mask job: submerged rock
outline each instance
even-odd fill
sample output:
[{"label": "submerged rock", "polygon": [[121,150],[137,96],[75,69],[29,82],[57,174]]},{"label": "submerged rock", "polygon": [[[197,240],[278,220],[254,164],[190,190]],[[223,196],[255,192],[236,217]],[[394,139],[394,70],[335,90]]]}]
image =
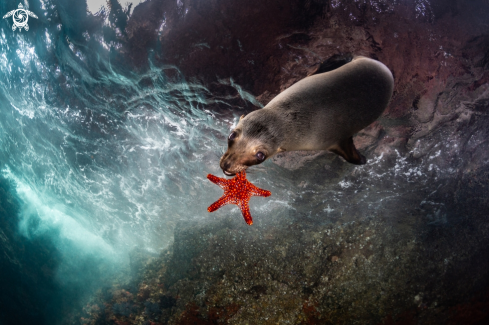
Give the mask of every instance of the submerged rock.
[{"label": "submerged rock", "polygon": [[[285,153],[266,166],[269,178],[291,193],[289,202],[271,201],[258,209],[253,227],[245,225],[236,211],[215,213],[204,223],[178,223],[173,244],[157,258],[153,258],[131,285],[121,284],[98,302],[106,307],[95,316],[84,315],[84,324],[465,324],[482,324],[489,321],[489,225],[487,221],[489,172],[489,97],[488,76],[489,30],[484,22],[487,2],[433,1],[327,2],[327,6],[313,0],[302,6],[296,22],[296,1],[282,6],[280,2],[237,1],[233,3],[182,1],[187,16],[170,15],[164,31],[159,37],[163,49],[158,59],[181,67],[184,74],[217,85],[216,75],[233,78],[265,104],[281,91],[302,78],[319,62],[338,52],[349,52],[378,58],[392,70],[396,81],[396,91],[383,118],[355,136],[355,144],[367,155],[368,163],[364,166],[349,165],[340,158],[326,153]],[[149,1],[138,9],[129,23],[131,35],[137,35],[147,25],[138,25],[137,17],[154,6],[157,1]],[[221,85],[215,87],[216,93],[230,91]],[[132,37],[131,46],[145,43]],[[155,28],[146,31],[154,36]]]}]

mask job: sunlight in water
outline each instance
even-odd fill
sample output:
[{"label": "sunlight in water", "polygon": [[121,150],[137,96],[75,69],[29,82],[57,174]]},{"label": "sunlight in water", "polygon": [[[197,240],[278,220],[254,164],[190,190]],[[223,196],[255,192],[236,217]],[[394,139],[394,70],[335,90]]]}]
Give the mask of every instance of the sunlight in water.
[{"label": "sunlight in water", "polygon": [[[87,0],[87,6],[89,11],[93,14],[95,14],[100,11],[102,7],[107,7],[107,0]],[[126,7],[130,6],[128,5],[132,3],[131,14],[134,9],[139,3],[144,2],[144,0],[134,0],[130,1],[126,1],[121,3]]]}]

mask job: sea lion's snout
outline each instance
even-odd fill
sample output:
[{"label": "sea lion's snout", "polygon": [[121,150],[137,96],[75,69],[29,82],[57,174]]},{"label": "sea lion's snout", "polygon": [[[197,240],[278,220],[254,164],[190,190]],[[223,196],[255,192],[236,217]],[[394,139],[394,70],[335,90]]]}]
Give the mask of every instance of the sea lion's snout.
[{"label": "sea lion's snout", "polygon": [[[249,165],[245,164],[243,159],[246,155],[246,146],[243,146],[243,142],[242,140],[243,136],[241,128],[236,128],[232,130],[228,137],[228,149],[223,155],[220,160],[220,167],[225,175],[229,176],[233,176],[238,173],[245,170]],[[243,116],[239,119],[242,120]]]},{"label": "sea lion's snout", "polygon": [[236,154],[230,153],[229,150],[221,157],[220,162],[220,167],[223,171],[224,174],[228,176],[233,176],[237,173],[246,169],[247,167],[248,166],[240,165],[236,160]]},{"label": "sea lion's snout", "polygon": [[220,160],[220,166],[226,176],[232,176],[247,169],[248,167],[260,164],[277,152],[283,151],[280,149],[276,149],[270,148],[270,143],[275,143],[273,136],[264,124],[262,118],[257,121],[252,117],[257,113],[252,111],[245,119],[243,115],[235,129],[231,131],[228,137],[228,148]]},{"label": "sea lion's snout", "polygon": [[223,170],[223,173],[228,176],[233,176],[236,174],[233,174],[229,172],[228,172],[225,170]]},{"label": "sea lion's snout", "polygon": [[245,170],[249,167],[259,164],[267,159],[266,152],[264,149],[260,150],[254,149],[256,150],[249,149],[242,151],[244,152],[234,150],[234,148],[229,148],[227,152],[223,155],[220,161],[220,166],[224,173],[228,176],[232,176],[240,172]]},{"label": "sea lion's snout", "polygon": [[224,174],[228,176],[233,176],[236,174],[229,171],[231,167],[231,163],[229,161],[225,160],[224,159],[223,161],[224,155],[222,159],[221,157],[221,161],[220,166],[223,171]]}]

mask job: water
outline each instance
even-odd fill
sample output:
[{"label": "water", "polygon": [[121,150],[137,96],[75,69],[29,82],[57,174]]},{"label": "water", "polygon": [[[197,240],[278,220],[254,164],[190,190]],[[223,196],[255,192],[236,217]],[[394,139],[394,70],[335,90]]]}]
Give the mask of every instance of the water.
[{"label": "water", "polygon": [[[21,199],[29,210],[35,210],[46,227],[57,227],[75,241],[89,240],[108,254],[113,254],[108,245],[124,250],[128,247],[139,246],[155,250],[165,246],[170,238],[173,225],[180,218],[178,206],[190,206],[185,215],[194,215],[198,210],[188,203],[201,191],[207,171],[219,154],[215,144],[229,129],[233,119],[216,119],[215,114],[206,109],[214,101],[204,86],[188,82],[180,74],[175,81],[167,81],[164,74],[165,69],[178,71],[176,67],[152,67],[144,73],[129,72],[111,62],[110,52],[101,48],[106,44],[95,40],[80,44],[69,41],[71,35],[55,26],[41,30],[41,25],[35,33],[13,33],[4,28],[2,32],[1,89],[2,99],[1,134],[3,175],[15,183]],[[26,210],[24,218],[32,217]]]},{"label": "water", "polygon": [[[5,215],[1,218],[18,218],[18,232],[29,241],[40,237],[52,243],[61,256],[55,269],[55,279],[66,285],[79,280],[79,270],[87,263],[95,265],[95,274],[107,276],[128,264],[128,252],[136,247],[152,252],[158,252],[172,240],[173,230],[177,222],[183,219],[204,218],[205,207],[194,203],[197,198],[210,204],[218,193],[218,189],[206,191],[212,187],[205,178],[208,172],[218,173],[219,148],[215,145],[224,139],[237,116],[214,113],[208,109],[216,102],[226,100],[213,97],[203,85],[187,81],[174,66],[151,65],[141,73],[127,70],[114,51],[117,46],[110,38],[103,38],[99,29],[89,33],[70,29],[70,25],[88,19],[82,4],[70,8],[69,1],[42,1],[30,7],[41,18],[37,21],[31,18],[29,32],[12,32],[5,23],[0,32],[0,163],[2,176],[12,185],[11,189],[19,203],[18,215]],[[14,1],[6,1],[0,7],[3,12],[18,7]],[[165,71],[173,72],[172,80],[166,77]]]},{"label": "water", "polygon": [[[29,31],[11,31],[12,21],[3,20],[0,29],[0,214],[1,264],[5,265],[0,276],[11,296],[5,295],[0,298],[0,324],[11,324],[18,316],[21,323],[56,323],[88,299],[93,292],[112,281],[122,281],[130,272],[130,255],[136,249],[155,255],[172,243],[175,230],[179,224],[198,225],[224,221],[248,235],[257,229],[281,229],[298,224],[307,228],[351,222],[364,218],[388,217],[390,224],[406,222],[404,211],[419,207],[418,221],[428,227],[456,224],[458,216],[449,213],[451,204],[443,190],[455,177],[472,168],[466,156],[473,153],[483,155],[486,135],[484,117],[466,127],[463,112],[473,113],[470,106],[463,106],[455,117],[462,127],[455,126],[410,139],[406,150],[368,151],[369,164],[362,166],[347,165],[331,154],[319,155],[300,168],[288,168],[286,160],[277,165],[270,162],[249,171],[249,179],[258,186],[273,192],[271,198],[252,198],[251,207],[255,228],[247,228],[237,207],[226,207],[210,215],[205,209],[220,197],[222,191],[206,179],[208,172],[223,177],[218,162],[229,132],[241,114],[260,106],[255,97],[230,78],[219,80],[220,85],[232,89],[236,96],[214,95],[209,86],[186,76],[175,66],[161,63],[153,51],[148,51],[148,66],[134,67],[126,61],[119,35],[122,22],[111,20],[97,1],[89,1],[89,8],[84,2],[41,0],[22,3],[40,18],[29,18]],[[430,2],[416,1],[414,17],[432,16]],[[5,1],[0,4],[1,14],[17,8],[17,1]],[[377,13],[384,13],[379,2],[372,2]],[[386,119],[381,121],[386,127],[394,121]],[[340,1],[332,1],[333,10],[340,5]]]}]

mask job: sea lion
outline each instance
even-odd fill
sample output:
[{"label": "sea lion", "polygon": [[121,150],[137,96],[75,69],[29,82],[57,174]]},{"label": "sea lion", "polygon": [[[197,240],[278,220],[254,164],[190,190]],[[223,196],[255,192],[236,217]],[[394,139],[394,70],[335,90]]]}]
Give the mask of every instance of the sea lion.
[{"label": "sea lion", "polygon": [[376,120],[384,111],[392,95],[394,83],[391,71],[381,62],[363,56],[336,55],[321,64],[313,74],[297,82],[270,101],[265,107],[241,117],[237,125],[228,137],[228,148],[220,160],[220,167],[226,175],[231,176],[253,165],[259,164],[276,154],[285,151],[308,150],[329,150],[341,156],[347,161],[354,164],[365,164],[366,158],[358,152],[353,143],[352,136]]}]

